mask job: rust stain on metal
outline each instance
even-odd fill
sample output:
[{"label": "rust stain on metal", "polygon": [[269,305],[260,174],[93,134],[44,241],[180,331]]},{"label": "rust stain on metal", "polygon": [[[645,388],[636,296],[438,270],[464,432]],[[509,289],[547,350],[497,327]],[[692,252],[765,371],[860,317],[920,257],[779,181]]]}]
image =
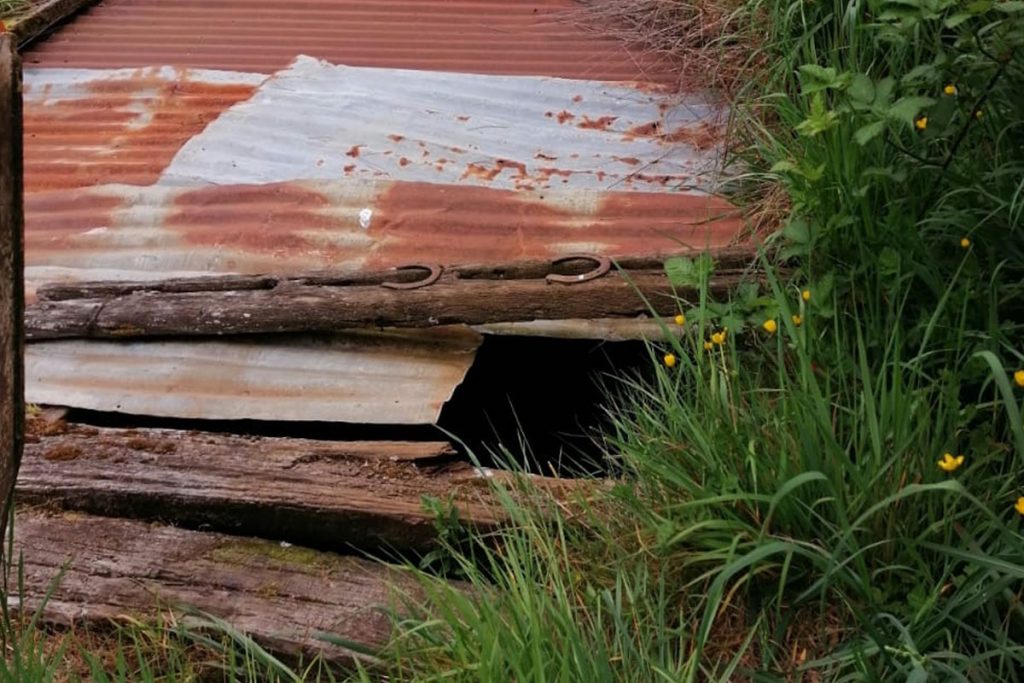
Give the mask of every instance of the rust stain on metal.
[{"label": "rust stain on metal", "polygon": [[581,129],[600,130],[606,130],[619,118],[616,116],[602,116],[592,120],[589,116],[584,115],[581,122],[575,125]]},{"label": "rust stain on metal", "polygon": [[494,0],[455,2],[448,0],[417,0],[413,3],[390,0],[323,0],[286,4],[268,0],[108,0],[82,14],[51,38],[32,47],[26,56],[26,66],[101,68],[169,64],[180,66],[270,73],[288,65],[297,53],[355,66],[372,66],[497,74],[529,74],[610,81],[675,80],[677,71],[662,57],[628,49],[620,40],[583,29],[575,19],[573,0],[534,0],[525,3]]},{"label": "rust stain on metal", "polygon": [[209,122],[230,106],[251,96],[255,86],[247,84],[219,84],[193,80],[184,69],[172,80],[154,77],[151,69],[140,69],[124,79],[90,81],[87,96],[48,101],[45,92],[37,99],[30,88],[25,109],[25,185],[28,192],[89,186],[105,183],[145,185],[155,182],[182,145],[204,129]]},{"label": "rust stain on metal", "polygon": [[585,250],[615,257],[679,250],[681,243],[696,248],[714,248],[729,245],[742,223],[735,209],[727,201],[676,193],[655,194],[622,192],[600,193],[590,207],[559,207],[555,201],[544,201],[532,193],[468,186],[441,187],[428,183],[395,183],[376,199],[374,235],[379,247],[372,250],[365,267],[389,267],[416,259],[451,264],[554,257]]},{"label": "rust stain on metal", "polygon": [[319,193],[288,182],[263,186],[209,186],[185,192],[175,199],[173,212],[167,218],[166,227],[181,235],[185,242],[194,246],[238,251],[250,254],[299,254],[317,249],[302,234],[307,231],[342,229],[340,223],[328,214],[317,211],[329,207],[328,199]]}]

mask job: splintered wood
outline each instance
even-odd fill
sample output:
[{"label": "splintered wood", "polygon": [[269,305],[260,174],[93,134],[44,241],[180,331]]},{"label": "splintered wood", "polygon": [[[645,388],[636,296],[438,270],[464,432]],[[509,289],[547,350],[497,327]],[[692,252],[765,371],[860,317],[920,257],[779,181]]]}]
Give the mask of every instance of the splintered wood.
[{"label": "splintered wood", "polygon": [[104,429],[59,423],[34,424],[18,482],[18,502],[41,504],[104,515],[171,521],[181,525],[291,541],[318,547],[421,550],[433,546],[436,536],[434,517],[423,506],[424,496],[453,501],[462,519],[485,530],[496,524],[497,513],[483,501],[489,484],[468,464],[451,461],[454,453],[447,443],[373,442],[338,442],[242,436],[154,429]]},{"label": "splintered wood", "polygon": [[374,650],[385,644],[392,630],[387,608],[399,608],[401,595],[416,595],[416,582],[403,573],[379,563],[270,542],[188,530],[121,519],[21,511],[15,526],[15,552],[24,555],[25,588],[24,603],[11,605],[29,613],[37,609],[62,568],[66,570],[42,614],[43,623],[92,627],[128,617],[151,618],[157,611],[181,616],[192,608],[225,620],[270,650],[292,656],[322,656],[332,663],[349,664],[359,655],[322,641],[317,634],[331,634]]}]

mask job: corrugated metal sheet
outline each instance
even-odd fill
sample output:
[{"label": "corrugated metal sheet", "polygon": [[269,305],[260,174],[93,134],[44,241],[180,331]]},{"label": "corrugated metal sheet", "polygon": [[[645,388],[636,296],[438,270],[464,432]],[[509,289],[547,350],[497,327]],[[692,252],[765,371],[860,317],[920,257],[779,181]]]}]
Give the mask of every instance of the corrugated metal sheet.
[{"label": "corrugated metal sheet", "polygon": [[[205,274],[377,269],[421,260],[448,265],[553,257],[583,251],[624,257],[725,245],[741,226],[730,204],[702,192],[715,184],[705,174],[719,155],[723,111],[707,97],[679,94],[674,72],[613,40],[579,28],[572,0],[421,0],[304,0],[284,4],[267,0],[104,0],[26,54],[26,252],[28,287],[59,280],[148,279]],[[412,334],[383,351],[280,339],[155,344],[63,343],[30,347],[30,400],[156,415],[381,422],[430,422],[471,361],[472,348],[462,349],[456,369],[447,351]],[[324,400],[309,400],[309,386]]]},{"label": "corrugated metal sheet", "polygon": [[184,145],[160,178],[161,183],[235,184],[281,182],[297,179],[378,178],[539,191],[557,187],[568,189],[685,190],[697,186],[716,161],[723,111],[699,96],[655,93],[603,82],[535,77],[495,76],[338,66],[301,56],[291,66],[267,79],[248,100],[232,107]]},{"label": "corrugated metal sheet", "polygon": [[240,0],[106,0],[27,53],[26,65],[91,67],[100,68],[170,64],[187,67],[272,72],[287,66],[298,53],[355,66],[374,66],[482,73],[549,75],[599,80],[653,80],[676,78],[671,67],[643,54],[627,50],[619,41],[582,28],[571,0]]},{"label": "corrugated metal sheet", "polygon": [[30,344],[26,350],[27,400],[34,403],[65,405],[101,411],[201,419],[251,419],[295,421],[334,421],[371,424],[428,424],[436,421],[441,409],[470,366],[480,339],[477,333],[464,329],[433,330],[427,333],[365,332],[318,338],[273,337],[230,341],[178,342],[121,342],[65,341]]},{"label": "corrugated metal sheet", "polygon": [[[552,257],[580,251],[626,256],[723,245],[733,239],[739,224],[730,204],[699,191],[715,161],[719,110],[699,97],[651,93],[620,85],[550,78],[489,76],[340,67],[303,57],[276,76],[166,68],[135,70],[30,70],[27,75],[28,145],[27,254],[29,288],[54,279],[142,279],[219,272],[249,273],[387,267],[424,259],[443,264],[478,263]],[[245,101],[187,96],[189,90],[251,92]],[[118,111],[114,124],[89,127],[97,111]],[[176,112],[158,125],[156,113]]]},{"label": "corrugated metal sheet", "polygon": [[28,70],[25,76],[25,183],[27,192],[90,186],[106,183],[145,185],[155,182],[184,143],[202,131],[229,106],[248,99],[266,75],[164,67],[107,70],[49,69],[41,73]]}]

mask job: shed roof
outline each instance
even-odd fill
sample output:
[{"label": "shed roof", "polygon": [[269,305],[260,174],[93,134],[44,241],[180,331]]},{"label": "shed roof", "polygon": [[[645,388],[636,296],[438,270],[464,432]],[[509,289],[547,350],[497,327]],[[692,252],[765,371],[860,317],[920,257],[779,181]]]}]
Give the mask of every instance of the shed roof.
[{"label": "shed roof", "polygon": [[[722,246],[734,239],[741,225],[731,205],[712,194],[725,111],[712,97],[679,89],[665,65],[579,26],[572,2],[310,0],[286,4],[232,0],[175,1],[106,0],[31,49],[25,58],[26,272],[29,291],[45,282],[106,279],[140,280],[218,273],[292,273],[305,270],[374,270],[420,260],[445,265],[556,257],[577,251],[629,256]],[[39,370],[28,390],[58,386],[45,353],[87,353],[85,344],[38,346]],[[146,356],[156,367],[167,360],[162,346],[104,347],[108,361]],[[131,412],[169,414],[155,398],[160,387],[127,388],[140,397]],[[174,373],[203,373],[205,359],[194,349],[177,354]],[[269,376],[269,395],[285,395],[288,379],[280,373]],[[267,352],[291,353],[288,339],[266,339]],[[373,422],[339,408],[332,419]],[[420,410],[400,421],[421,421],[431,410]]]}]

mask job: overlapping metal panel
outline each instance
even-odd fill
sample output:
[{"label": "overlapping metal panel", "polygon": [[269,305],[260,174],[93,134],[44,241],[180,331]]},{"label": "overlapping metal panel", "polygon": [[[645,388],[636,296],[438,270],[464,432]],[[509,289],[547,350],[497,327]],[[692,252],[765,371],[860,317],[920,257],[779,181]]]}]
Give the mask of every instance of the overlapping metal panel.
[{"label": "overlapping metal panel", "polygon": [[62,341],[31,344],[26,349],[26,399],[34,403],[71,406],[100,411],[200,419],[253,419],[283,421],[329,421],[368,424],[429,424],[437,421],[442,407],[471,365],[480,339],[474,331],[456,328],[414,333],[398,332],[357,332],[325,337],[277,337],[230,340],[126,342]]},{"label": "overlapping metal panel", "polygon": [[672,67],[583,26],[575,0],[288,0],[106,0],[27,53],[27,66],[110,68],[172,64],[177,66],[272,73],[289,65],[297,54],[306,54],[340,64],[475,73],[544,75],[597,80],[654,81],[675,78]]}]

